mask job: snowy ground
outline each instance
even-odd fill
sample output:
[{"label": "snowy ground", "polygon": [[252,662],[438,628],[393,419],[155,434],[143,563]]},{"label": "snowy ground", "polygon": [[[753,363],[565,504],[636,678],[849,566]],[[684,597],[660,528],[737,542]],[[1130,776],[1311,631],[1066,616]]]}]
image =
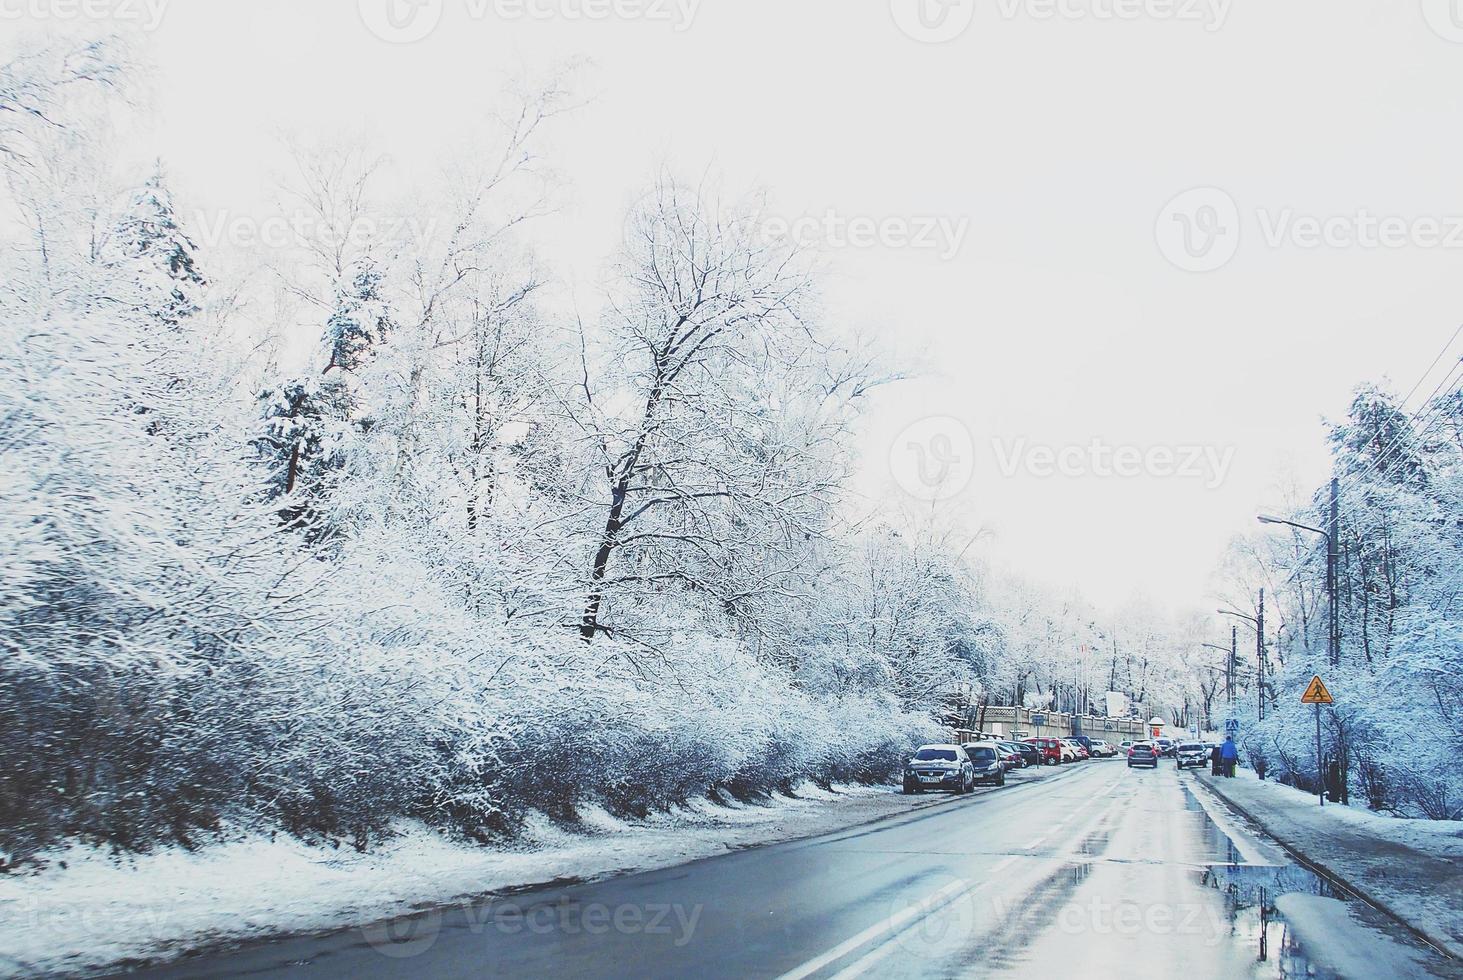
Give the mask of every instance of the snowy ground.
[{"label": "snowy ground", "polygon": [[1317,797],[1271,781],[1260,781],[1249,770],[1242,770],[1231,780],[1202,776],[1205,782],[1260,823],[1269,834],[1349,884],[1369,900],[1408,922],[1453,955],[1463,957],[1463,835],[1463,822],[1399,819],[1358,808],[1336,805],[1318,806]]},{"label": "snowy ground", "polygon": [[291,838],[247,837],[192,853],[177,849],[118,860],[89,847],[49,853],[44,871],[0,878],[0,977],[84,971],[127,960],[160,958],[231,940],[342,928],[497,890],[667,866],[745,846],[810,835],[946,801],[945,795],[908,799],[889,787],[842,787],[834,794],[809,785],[768,805],[717,805],[707,801],[650,820],[625,823],[602,811],[587,812],[584,828],[572,832],[544,819],[534,821],[521,850],[495,850],[453,841],[425,828],[404,828],[401,837],[370,854],[313,847]]}]

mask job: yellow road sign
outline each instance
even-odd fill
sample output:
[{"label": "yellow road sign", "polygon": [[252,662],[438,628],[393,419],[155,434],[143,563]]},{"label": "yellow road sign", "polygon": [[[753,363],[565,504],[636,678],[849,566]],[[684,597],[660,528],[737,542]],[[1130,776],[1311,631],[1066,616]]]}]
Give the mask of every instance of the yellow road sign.
[{"label": "yellow road sign", "polygon": [[1314,676],[1301,699],[1303,704],[1334,704],[1334,699],[1319,676]]}]

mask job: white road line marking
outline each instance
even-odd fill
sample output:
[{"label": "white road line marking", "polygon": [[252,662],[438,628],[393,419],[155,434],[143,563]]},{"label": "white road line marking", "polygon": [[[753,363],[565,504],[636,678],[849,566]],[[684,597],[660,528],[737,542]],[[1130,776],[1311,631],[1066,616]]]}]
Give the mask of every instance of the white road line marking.
[{"label": "white road line marking", "polygon": [[777,980],[802,980],[874,940],[886,934],[890,937],[914,920],[933,914],[963,896],[984,887],[988,882],[976,883],[958,879],[922,900],[883,921],[877,923],[828,951],[781,975]]},{"label": "white road line marking", "polygon": [[873,966],[889,956],[898,948],[898,944],[891,940],[876,948],[846,968],[833,975],[832,980],[851,980],[860,976]]},{"label": "white road line marking", "polygon": [[[882,943],[853,963],[832,976],[829,980],[851,980],[860,976],[872,967],[894,953],[900,946],[895,936],[891,935]],[[1009,857],[992,869],[993,873],[998,872],[1017,859]],[[964,894],[971,894],[984,888],[989,882],[984,882]],[[940,909],[931,908],[921,918],[927,917]]]},{"label": "white road line marking", "polygon": [[[978,884],[962,881],[953,882],[914,905],[868,928],[846,941],[780,976],[775,980],[802,980],[882,937],[887,940],[833,976],[832,980],[852,980],[892,954],[899,946],[894,940],[895,935],[913,922],[931,915],[960,898],[980,890],[990,883],[989,879]],[[1026,847],[1030,849],[1045,841],[1079,814],[1075,811],[1070,813],[1046,835]],[[996,874],[1008,868],[1019,859],[1011,854],[993,866],[991,873]],[[1115,799],[1088,826],[1095,826],[1118,806],[1121,800]],[[1120,778],[1103,791],[1104,796],[1123,782]]]},{"label": "white road line marking", "polygon": [[[847,967],[832,976],[831,980],[853,980],[863,974],[897,950],[899,944],[892,937]],[[1017,862],[1018,857],[1013,854],[1004,858],[991,868],[991,875],[998,874]],[[937,910],[931,908],[929,915]],[[972,893],[980,888],[971,889]],[[984,887],[984,882],[980,887]]]}]

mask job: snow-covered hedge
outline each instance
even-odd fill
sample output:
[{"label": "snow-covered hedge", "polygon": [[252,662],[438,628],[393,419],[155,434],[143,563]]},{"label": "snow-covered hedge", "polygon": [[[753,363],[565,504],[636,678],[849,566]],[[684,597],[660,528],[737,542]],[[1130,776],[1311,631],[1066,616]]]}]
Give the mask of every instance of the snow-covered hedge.
[{"label": "snow-covered hedge", "polygon": [[[226,448],[230,433],[186,438],[173,434],[167,387],[138,386],[154,356],[135,331],[104,317],[19,325],[0,336],[0,431],[5,493],[0,546],[8,574],[0,584],[0,734],[0,850],[10,862],[65,837],[141,850],[164,841],[201,842],[223,825],[264,825],[366,847],[398,818],[410,816],[481,837],[511,834],[531,808],[568,818],[585,802],[636,815],[719,790],[746,799],[810,778],[822,782],[891,780],[910,745],[933,735],[928,720],[876,691],[823,697],[800,689],[780,668],[757,662],[737,641],[690,629],[655,652],[609,639],[588,646],[575,631],[513,627],[467,610],[426,563],[387,534],[318,550],[300,533],[282,529]],[[160,400],[141,408],[139,390]]]},{"label": "snow-covered hedge", "polygon": [[[1458,765],[1463,743],[1444,725],[1440,724],[1433,691],[1408,670],[1347,665],[1324,671],[1337,704],[1322,709],[1321,749],[1328,769],[1334,763],[1355,804],[1407,816],[1450,820],[1463,819],[1463,782]],[[1262,723],[1249,716],[1241,742],[1252,768],[1265,777],[1315,793],[1325,774],[1317,766],[1314,708],[1299,702],[1299,694],[1308,683],[1315,669],[1297,664],[1272,681],[1284,697],[1278,697]]]}]

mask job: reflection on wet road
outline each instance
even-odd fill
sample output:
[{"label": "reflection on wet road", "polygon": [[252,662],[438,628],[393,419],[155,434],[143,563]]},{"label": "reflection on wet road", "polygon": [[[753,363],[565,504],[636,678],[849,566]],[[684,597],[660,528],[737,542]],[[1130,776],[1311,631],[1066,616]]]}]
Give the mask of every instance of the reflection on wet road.
[{"label": "reflection on wet road", "polygon": [[[155,976],[448,977],[516,976],[745,978],[960,977],[1109,977],[1216,978],[1461,976],[1456,964],[1417,944],[1406,931],[1289,860],[1282,850],[1209,797],[1196,780],[1169,767],[1129,771],[1120,761],[1082,763],[1033,782],[984,792],[887,821],[817,838],[736,853],[663,871],[551,890],[517,898],[511,908],[497,898],[366,930],[262,945],[153,972]],[[592,909],[604,910],[603,929],[586,927]],[[646,924],[663,911],[657,922],[686,924],[658,932]]]}]

